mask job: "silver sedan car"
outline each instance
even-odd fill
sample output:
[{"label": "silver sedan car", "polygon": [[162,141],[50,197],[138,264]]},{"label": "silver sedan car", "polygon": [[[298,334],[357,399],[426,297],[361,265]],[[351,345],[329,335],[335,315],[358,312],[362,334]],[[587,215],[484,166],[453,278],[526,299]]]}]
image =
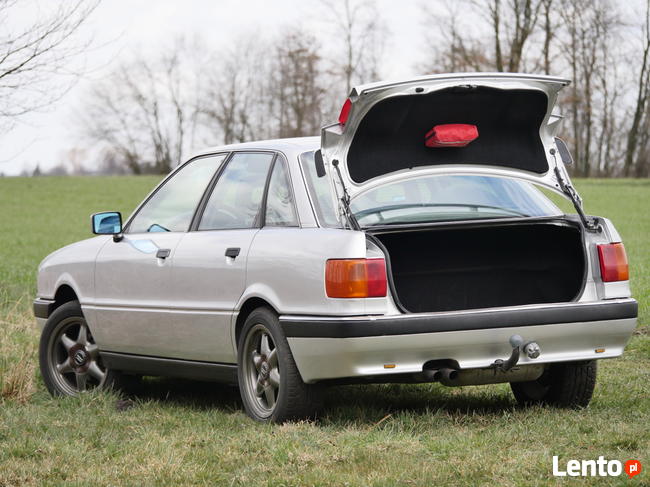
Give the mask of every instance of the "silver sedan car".
[{"label": "silver sedan car", "polygon": [[[322,385],[345,383],[439,382],[449,387],[510,382],[515,398],[522,404],[544,403],[564,407],[584,407],[589,403],[596,380],[596,359],[619,357],[636,326],[637,304],[630,296],[627,258],[619,234],[607,218],[586,215],[566,170],[572,156],[557,135],[561,117],[553,112],[557,96],[568,80],[544,76],[484,73],[431,76],[398,82],[363,85],[352,90],[337,122],[324,128],[320,137],[264,141],[219,147],[200,152],[172,172],[124,222],[118,212],[94,213],[91,228],[97,236],[55,251],[40,264],[34,312],[41,328],[40,361],[43,380],[53,395],[74,395],[91,388],[117,387],[137,375],[164,375],[238,383],[245,409],[256,420],[277,422],[316,415]],[[565,214],[546,196],[551,192],[564,197],[575,206],[576,214]]]}]

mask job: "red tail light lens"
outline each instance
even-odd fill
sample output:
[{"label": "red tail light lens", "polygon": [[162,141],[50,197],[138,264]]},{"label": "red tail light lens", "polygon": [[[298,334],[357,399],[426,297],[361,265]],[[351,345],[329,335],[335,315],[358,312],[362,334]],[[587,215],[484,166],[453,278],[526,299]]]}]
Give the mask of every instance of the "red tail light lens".
[{"label": "red tail light lens", "polygon": [[625,281],[629,279],[629,267],[625,249],[622,243],[613,243],[611,244],[603,244],[597,245],[600,264],[601,275],[603,282]]},{"label": "red tail light lens", "polygon": [[344,124],[343,125],[347,122],[349,114],[351,107],[351,101],[348,97],[345,102],[342,108],[338,119],[340,124]]},{"label": "red tail light lens", "polygon": [[387,292],[387,283],[385,259],[334,259],[327,261],[325,276],[327,296],[333,298],[351,298],[384,297]]}]

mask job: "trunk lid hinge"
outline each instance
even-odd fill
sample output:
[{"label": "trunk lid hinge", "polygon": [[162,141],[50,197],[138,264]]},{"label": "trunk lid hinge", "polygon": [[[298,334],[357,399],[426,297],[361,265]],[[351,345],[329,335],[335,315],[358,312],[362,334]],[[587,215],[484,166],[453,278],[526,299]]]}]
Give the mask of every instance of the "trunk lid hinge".
[{"label": "trunk lid hinge", "polygon": [[[554,170],[556,178],[560,186],[560,188],[571,200],[583,224],[588,231],[595,232],[599,232],[601,228],[599,223],[598,218],[589,218],[584,212],[582,205],[582,199],[572,185],[563,175],[557,164],[556,163]],[[555,159],[555,151],[551,151],[552,154]]]},{"label": "trunk lid hinge", "polygon": [[332,159],[332,164],[336,172],[343,191],[343,195],[341,196],[340,201],[343,207],[343,212],[350,225],[352,229],[359,231],[362,230],[356,218],[352,212],[350,206],[350,196],[345,185],[339,166],[339,161],[336,159]]}]

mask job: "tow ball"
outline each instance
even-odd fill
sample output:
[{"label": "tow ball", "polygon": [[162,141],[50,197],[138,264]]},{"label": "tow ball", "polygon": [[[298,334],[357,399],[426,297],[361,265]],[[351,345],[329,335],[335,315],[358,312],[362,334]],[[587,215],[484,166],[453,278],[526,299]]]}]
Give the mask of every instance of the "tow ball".
[{"label": "tow ball", "polygon": [[512,352],[510,356],[507,360],[498,359],[493,362],[490,367],[505,372],[510,370],[519,362],[521,350],[529,359],[534,359],[538,358],[541,352],[541,348],[536,342],[532,341],[525,342],[523,338],[519,335],[513,335],[509,338],[509,342],[512,348]]}]

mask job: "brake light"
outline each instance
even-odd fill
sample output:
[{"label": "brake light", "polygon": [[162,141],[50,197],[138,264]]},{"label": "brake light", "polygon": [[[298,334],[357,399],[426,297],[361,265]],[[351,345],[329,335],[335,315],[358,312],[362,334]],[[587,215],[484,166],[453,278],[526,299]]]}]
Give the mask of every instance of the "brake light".
[{"label": "brake light", "polygon": [[347,122],[349,114],[351,107],[351,101],[348,97],[343,105],[338,119],[340,124],[344,125]]},{"label": "brake light", "polygon": [[387,282],[385,261],[382,257],[377,259],[333,259],[327,261],[325,276],[327,296],[333,298],[351,298],[384,297],[387,292]]},{"label": "brake light", "polygon": [[613,243],[609,244],[603,244],[597,245],[601,275],[603,282],[625,281],[629,279],[629,267],[625,249],[622,243]]}]

